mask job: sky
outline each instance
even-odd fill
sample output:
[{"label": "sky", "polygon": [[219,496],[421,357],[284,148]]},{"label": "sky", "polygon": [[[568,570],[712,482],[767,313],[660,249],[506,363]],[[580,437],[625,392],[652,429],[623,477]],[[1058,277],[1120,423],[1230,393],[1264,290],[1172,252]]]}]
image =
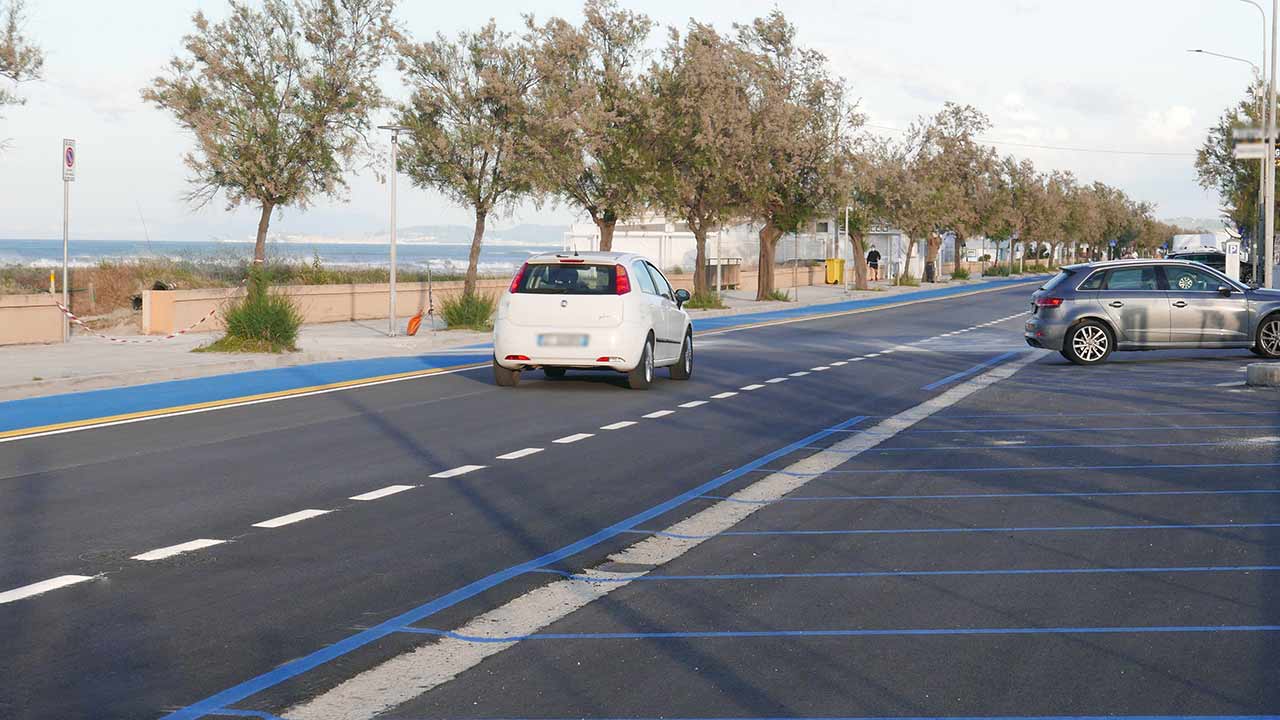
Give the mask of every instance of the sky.
[{"label": "sky", "polygon": [[[1258,10],[1241,0],[797,0],[786,1],[621,0],[623,5],[645,12],[661,26],[651,39],[656,48],[665,40],[665,26],[684,27],[693,18],[725,30],[779,7],[797,27],[800,42],[827,54],[833,71],[846,79],[873,132],[889,135],[950,101],[974,105],[991,116],[993,127],[986,136],[1001,152],[1032,159],[1041,170],[1068,169],[1083,181],[1101,180],[1157,205],[1157,217],[1217,217],[1218,198],[1197,186],[1192,156],[1218,115],[1243,94],[1253,72],[1248,65],[1185,52],[1197,47],[1261,62],[1262,26]],[[227,0],[40,0],[28,3],[28,33],[47,53],[44,79],[17,87],[28,104],[1,109],[0,134],[9,144],[0,154],[0,238],[61,238],[62,213],[59,160],[62,137],[77,139],[80,166],[71,190],[71,237],[81,239],[195,240],[251,238],[257,225],[256,209],[228,209],[221,198],[197,211],[183,200],[188,177],[182,159],[192,142],[165,112],[143,103],[138,94],[179,50],[197,9],[214,19],[226,16]],[[307,210],[285,209],[272,222],[272,232],[356,239],[386,232],[388,191],[371,172],[350,177],[350,191],[342,201],[321,201]],[[540,0],[450,3],[433,0],[401,0],[396,15],[409,34],[418,39],[475,28],[492,18],[506,29],[519,30],[523,13],[580,20],[580,3]],[[471,224],[473,214],[434,193],[415,188],[401,178],[398,225]],[[499,228],[518,223],[568,224],[576,219],[572,208],[526,205],[490,224]],[[395,99],[408,95],[390,61],[383,74],[383,88]],[[1155,153],[1151,155],[1082,152],[1079,148]],[[1044,144],[1073,150],[1024,147]]]}]

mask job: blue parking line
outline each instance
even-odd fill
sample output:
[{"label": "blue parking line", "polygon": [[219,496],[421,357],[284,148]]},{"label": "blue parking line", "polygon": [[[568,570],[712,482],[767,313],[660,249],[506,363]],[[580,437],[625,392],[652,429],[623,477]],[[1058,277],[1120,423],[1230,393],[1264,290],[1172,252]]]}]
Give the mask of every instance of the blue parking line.
[{"label": "blue parking line", "polygon": [[[1135,415],[1135,411],[1125,412],[1052,413],[1000,413],[953,415],[940,413],[933,416],[933,420],[956,419],[994,419],[1017,418],[1075,418],[1098,417],[1131,417]],[[1184,416],[1207,415],[1280,415],[1280,411],[1251,411],[1230,409],[1228,410],[1157,411],[1141,411],[1141,416]]]},{"label": "blue parking line", "polygon": [[872,637],[1034,635],[1211,633],[1229,632],[1238,633],[1280,632],[1280,625],[1191,625],[1185,626],[1047,627],[843,629],[786,630],[611,632],[587,633],[539,633],[492,637],[467,635],[430,628],[406,627],[403,632],[432,635],[480,644],[509,643],[532,640],[578,640],[772,638],[815,637]]},{"label": "blue parking line", "polygon": [[809,536],[945,534],[998,533],[1079,532],[1216,529],[1248,529],[1280,527],[1280,522],[1258,523],[1226,523],[1063,526],[911,528],[879,529],[791,530],[726,531],[716,534],[697,535],[638,529],[623,531],[628,533],[658,536],[689,540],[701,540],[727,536]]},{"label": "blue parking line", "polygon": [[703,499],[745,504],[762,505],[785,502],[869,501],[898,501],[931,500],[1040,498],[1155,496],[1249,495],[1280,495],[1280,489],[1240,489],[1236,490],[1177,490],[1155,491],[1089,491],[1043,492],[967,493],[900,495],[789,496],[774,500],[749,500],[713,495],[703,495]]},{"label": "blue parking line", "polygon": [[1252,442],[1247,439],[1239,439],[1182,443],[1155,443],[1051,444],[1029,445],[1016,444],[996,445],[953,445],[874,448],[870,451],[858,450],[841,450],[822,448],[837,453],[860,454],[864,452],[919,452],[981,450],[1070,449],[1113,449],[1146,448],[1207,447],[1230,446],[1245,448],[1252,446],[1261,448],[1273,444],[1280,444],[1280,438],[1267,442]]},{"label": "blue parking line", "polygon": [[1078,466],[1067,465],[1057,466],[1003,466],[952,468],[918,468],[831,470],[815,473],[808,473],[762,468],[758,472],[782,474],[797,477],[813,477],[832,474],[875,474],[1004,472],[1094,470],[1161,469],[1180,469],[1211,468],[1215,469],[1275,467],[1280,466],[1280,462],[1268,462],[1266,463],[1214,463],[1192,464],[1137,464]]},{"label": "blue parking line", "polygon": [[844,431],[872,435],[935,434],[963,434],[1022,433],[1026,434],[1050,432],[1085,432],[1098,433],[1112,431],[1173,431],[1239,429],[1258,429],[1280,431],[1280,426],[1271,424],[1257,425],[1154,426],[1088,426],[1066,427],[1035,427],[987,428],[979,426],[962,429],[908,429],[893,433],[887,433],[860,429]]},{"label": "blue parking line", "polygon": [[864,421],[866,416],[856,416],[783,447],[577,541],[541,556],[491,574],[358,633],[299,658],[287,662],[270,671],[165,715],[163,720],[189,720],[217,714],[231,705],[402,630],[413,624],[519,576],[562,561],[629,531],[638,525],[670,511],[706,493],[746,475],[758,467],[796,451],[817,440]]},{"label": "blue parking line", "polygon": [[963,379],[971,376],[989,367],[1026,352],[1025,350],[1019,350],[1005,353],[989,359],[970,368],[946,377],[922,387],[921,389],[925,391],[931,391],[946,385]]},{"label": "blue parking line", "polygon": [[[1280,720],[1280,715],[1055,715],[1039,715],[1035,716],[854,716],[846,717],[831,716],[813,717],[795,716],[755,717],[700,717],[696,718],[680,717],[610,717],[594,718],[594,720]],[[482,718],[478,720],[581,720],[581,718],[556,718],[552,717],[522,718]]]},{"label": "blue parking line", "polygon": [[686,581],[747,581],[777,579],[828,579],[851,578],[1010,576],[1121,574],[1144,574],[1270,572],[1280,571],[1280,565],[1243,566],[1120,567],[1023,569],[904,571],[862,571],[787,573],[737,573],[694,575],[661,575],[647,574],[630,577],[599,577],[545,568],[537,572],[559,575],[572,580],[603,584],[616,583]]}]

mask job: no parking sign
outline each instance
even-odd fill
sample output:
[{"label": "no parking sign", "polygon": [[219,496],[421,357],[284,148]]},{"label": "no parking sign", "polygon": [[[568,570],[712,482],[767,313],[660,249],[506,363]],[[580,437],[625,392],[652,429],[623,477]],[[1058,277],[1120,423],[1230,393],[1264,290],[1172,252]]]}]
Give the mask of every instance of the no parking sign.
[{"label": "no parking sign", "polygon": [[62,151],[62,172],[64,182],[70,182],[75,180],[76,156],[76,141],[73,139],[64,139]]}]

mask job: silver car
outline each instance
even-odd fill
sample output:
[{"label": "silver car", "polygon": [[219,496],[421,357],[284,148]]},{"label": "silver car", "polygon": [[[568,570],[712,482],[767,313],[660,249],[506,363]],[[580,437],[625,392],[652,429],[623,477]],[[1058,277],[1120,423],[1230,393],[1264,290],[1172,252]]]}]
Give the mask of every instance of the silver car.
[{"label": "silver car", "polygon": [[1025,340],[1034,347],[1056,350],[1073,363],[1087,365],[1103,362],[1113,351],[1150,350],[1174,348],[1246,348],[1263,357],[1280,358],[1280,291],[1250,288],[1200,263],[1175,260],[1124,260],[1066,266],[1033,295],[1032,317],[1025,323]]}]

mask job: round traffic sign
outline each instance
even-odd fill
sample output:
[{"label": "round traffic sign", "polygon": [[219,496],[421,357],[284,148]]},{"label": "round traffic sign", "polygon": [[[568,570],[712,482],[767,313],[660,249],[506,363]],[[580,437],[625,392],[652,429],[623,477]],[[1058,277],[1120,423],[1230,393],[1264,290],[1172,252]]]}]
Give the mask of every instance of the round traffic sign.
[{"label": "round traffic sign", "polygon": [[70,169],[74,169],[75,165],[75,148],[70,146],[65,148],[64,159],[66,168]]}]

